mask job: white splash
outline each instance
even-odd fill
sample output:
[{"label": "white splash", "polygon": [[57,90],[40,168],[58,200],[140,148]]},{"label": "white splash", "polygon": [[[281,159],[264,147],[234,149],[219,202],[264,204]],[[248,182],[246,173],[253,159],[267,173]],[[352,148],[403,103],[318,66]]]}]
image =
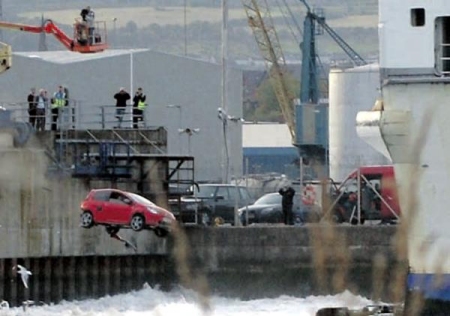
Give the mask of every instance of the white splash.
[{"label": "white splash", "polygon": [[317,310],[323,307],[333,307],[346,306],[352,308],[361,308],[372,303],[369,299],[354,295],[348,291],[334,296],[312,296],[304,298],[299,298],[291,296],[281,296],[277,298],[269,298],[246,301],[215,296],[210,298],[210,310],[204,310],[198,303],[198,297],[194,292],[183,289],[165,292],[147,286],[141,290],[119,295],[109,296],[94,300],[67,302],[62,302],[58,305],[30,306],[25,311],[20,308],[11,308],[0,313],[5,316],[20,315],[49,316],[146,316],[170,316],[174,315],[193,316],[292,316],[314,316]]}]

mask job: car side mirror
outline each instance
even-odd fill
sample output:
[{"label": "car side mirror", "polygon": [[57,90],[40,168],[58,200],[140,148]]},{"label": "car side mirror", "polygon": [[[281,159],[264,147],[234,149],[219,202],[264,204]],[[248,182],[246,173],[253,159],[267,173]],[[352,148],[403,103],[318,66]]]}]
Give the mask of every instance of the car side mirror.
[{"label": "car side mirror", "polygon": [[123,200],[125,204],[130,205],[132,204],[131,200],[126,198],[126,199]]}]

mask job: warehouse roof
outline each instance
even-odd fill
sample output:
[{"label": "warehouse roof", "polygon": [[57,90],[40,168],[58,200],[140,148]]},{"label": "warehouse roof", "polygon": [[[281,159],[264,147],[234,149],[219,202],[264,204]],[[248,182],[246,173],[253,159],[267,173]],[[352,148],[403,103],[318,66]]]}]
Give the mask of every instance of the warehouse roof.
[{"label": "warehouse roof", "polygon": [[25,52],[16,52],[12,54],[14,55],[29,58],[34,58],[43,60],[43,61],[60,64],[67,64],[86,61],[97,59],[107,58],[112,57],[123,55],[128,55],[132,53],[137,53],[145,51],[148,51],[148,49],[110,49],[100,53],[84,54],[76,52],[68,51],[69,50],[49,51]]}]

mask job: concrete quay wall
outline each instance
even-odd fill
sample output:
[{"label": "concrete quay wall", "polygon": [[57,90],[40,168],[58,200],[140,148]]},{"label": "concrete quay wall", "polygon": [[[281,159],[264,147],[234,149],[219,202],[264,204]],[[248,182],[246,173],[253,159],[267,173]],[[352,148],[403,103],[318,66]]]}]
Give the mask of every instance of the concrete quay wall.
[{"label": "concrete quay wall", "polygon": [[301,268],[323,266],[332,267],[342,265],[372,265],[374,261],[383,258],[388,262],[398,262],[397,252],[394,246],[397,235],[397,226],[358,226],[315,224],[301,226],[303,227],[269,226],[214,228],[189,227],[185,228],[193,261],[198,261],[207,272],[241,269],[244,264],[248,272],[253,269],[257,271],[263,268],[277,269],[281,265],[285,268]]},{"label": "concrete quay wall", "polygon": [[[201,282],[193,281],[206,277],[209,290],[222,295],[243,298],[277,297],[281,295],[305,296],[334,294],[349,290],[356,294],[379,300],[397,302],[403,297],[405,278],[408,266],[404,258],[404,252],[398,250],[398,232],[396,226],[364,226],[324,225],[323,224],[299,227],[272,226],[256,227],[203,228],[186,227],[189,271],[186,276],[181,274],[182,280],[191,280],[190,284],[200,291],[204,288]],[[177,270],[183,261],[175,242],[174,253]]]}]

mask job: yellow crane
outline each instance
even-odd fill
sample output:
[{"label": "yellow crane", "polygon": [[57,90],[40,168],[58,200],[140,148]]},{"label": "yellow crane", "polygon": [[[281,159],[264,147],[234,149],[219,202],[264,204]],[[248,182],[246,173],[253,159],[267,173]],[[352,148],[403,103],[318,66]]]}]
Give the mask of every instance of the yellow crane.
[{"label": "yellow crane", "polygon": [[243,5],[247,15],[248,23],[251,28],[266,65],[271,83],[273,87],[280,108],[285,121],[289,129],[293,145],[296,141],[295,134],[294,101],[294,96],[289,91],[284,78],[286,69],[286,64],[283,52],[273,22],[267,0],[242,0]]}]

